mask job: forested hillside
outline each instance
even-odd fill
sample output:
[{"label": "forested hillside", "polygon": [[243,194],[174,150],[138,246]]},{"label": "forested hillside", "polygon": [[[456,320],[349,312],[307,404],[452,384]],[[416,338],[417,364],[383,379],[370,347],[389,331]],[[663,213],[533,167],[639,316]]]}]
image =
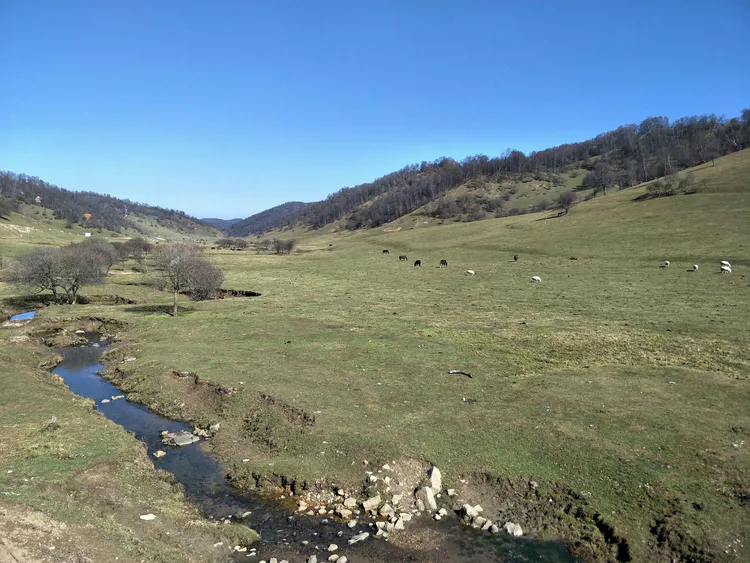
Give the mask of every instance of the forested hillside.
[{"label": "forested hillside", "polygon": [[132,202],[92,192],[76,192],[67,190],[46,182],[36,177],[0,171],[0,195],[12,202],[43,206],[52,210],[56,219],[65,220],[69,226],[75,223],[85,223],[89,229],[105,229],[117,232],[127,229],[143,232],[141,222],[130,219],[133,214],[155,220],[163,227],[174,231],[190,233],[207,226],[183,212]]},{"label": "forested hillside", "polygon": [[[649,117],[639,124],[625,125],[586,141],[567,144],[528,154],[509,149],[499,157],[476,155],[459,161],[446,157],[405,167],[372,182],[340,190],[322,201],[313,203],[290,215],[275,214],[263,222],[254,224],[254,232],[296,224],[317,229],[334,221],[345,219],[347,228],[352,230],[382,225],[425,206],[424,213],[445,219],[462,217],[471,220],[488,216],[500,216],[535,210],[555,202],[544,200],[522,207],[506,205],[514,190],[514,184],[534,181],[549,186],[585,190],[594,195],[609,188],[621,189],[660,177],[673,175],[679,171],[750,146],[750,109],[744,109],[740,116],[729,119],[712,114],[682,118],[671,123],[666,117]],[[493,189],[470,190],[459,198],[442,196],[468,183],[472,187],[492,185]],[[582,177],[571,185],[571,180],[581,172]],[[237,235],[249,232],[236,230]]]},{"label": "forested hillside", "polygon": [[302,210],[306,208],[309,204],[294,201],[279,205],[259,213],[237,222],[232,225],[226,230],[229,235],[241,237],[253,234],[259,234],[275,228],[283,224],[290,224],[294,223]]},{"label": "forested hillside", "polygon": [[244,220],[239,218],[232,219],[208,218],[200,218],[199,220],[203,223],[215,228],[221,231],[226,231],[234,224]]}]

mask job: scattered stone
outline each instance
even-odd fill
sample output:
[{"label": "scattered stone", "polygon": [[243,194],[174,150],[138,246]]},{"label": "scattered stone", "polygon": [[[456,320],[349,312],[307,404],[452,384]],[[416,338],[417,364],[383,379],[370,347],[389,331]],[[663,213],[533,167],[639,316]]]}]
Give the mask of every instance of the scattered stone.
[{"label": "scattered stone", "polygon": [[348,541],[349,545],[351,545],[357,543],[366,539],[370,536],[369,532],[363,532],[354,536],[350,539]]},{"label": "scattered stone", "polygon": [[343,507],[343,506],[339,505],[336,509],[336,514],[338,514],[341,518],[345,519],[349,519],[352,515],[352,511]]},{"label": "scattered stone", "polygon": [[298,510],[299,512],[303,512],[307,510],[308,509],[308,505],[305,501],[301,500],[298,503]]},{"label": "scattered stone", "polygon": [[344,499],[343,505],[348,508],[352,508],[356,507],[357,503],[356,499],[352,497],[348,497]]},{"label": "scattered stone", "polygon": [[456,495],[456,493],[455,489],[447,489],[447,493],[449,497],[452,497]]},{"label": "scattered stone", "polygon": [[394,505],[398,505],[403,497],[403,495],[401,494],[396,494],[392,496],[392,501]]},{"label": "scattered stone", "polygon": [[163,430],[160,434],[160,436],[164,437],[165,436],[170,433],[169,432],[168,430]]},{"label": "scattered stone", "polygon": [[418,500],[422,500],[425,507],[433,511],[437,510],[437,506],[432,488],[430,487],[424,487],[418,491],[416,495]]},{"label": "scattered stone", "polygon": [[499,528],[496,524],[492,524],[490,528],[490,532],[494,534],[498,533],[499,532]]},{"label": "scattered stone", "polygon": [[186,446],[200,440],[200,438],[191,433],[184,431],[174,433],[168,432],[162,439],[163,443],[170,445],[181,446]]},{"label": "scattered stone", "polygon": [[425,506],[424,502],[420,499],[417,499],[416,505],[417,507],[418,512],[421,512],[425,510]]},{"label": "scattered stone", "polygon": [[311,556],[307,558],[306,563],[317,563],[317,556],[315,555],[311,555]]},{"label": "scattered stone", "polygon": [[333,544],[333,543],[328,546],[327,551],[332,552],[337,550],[338,548],[337,544]]},{"label": "scattered stone", "polygon": [[110,403],[110,399],[103,399],[101,402],[101,404],[105,404]]},{"label": "scattered stone", "polygon": [[165,456],[166,454],[164,451],[160,450],[158,450],[153,454],[156,459],[157,457],[157,459]]},{"label": "scattered stone", "polygon": [[217,432],[220,428],[220,423],[214,423],[216,424],[212,424],[209,426],[209,430],[212,434],[213,433]]},{"label": "scattered stone", "polygon": [[484,517],[480,516],[476,516],[473,521],[473,526],[481,528],[488,520],[488,519]]},{"label": "scattered stone", "polygon": [[136,359],[138,358],[130,356],[132,357],[127,357],[122,360],[123,363],[128,362],[136,361]]},{"label": "scattered stone", "polygon": [[537,482],[533,480],[529,482],[529,484],[532,489],[536,490],[538,487],[539,486]]},{"label": "scattered stone", "polygon": [[519,537],[523,535],[523,531],[519,524],[510,522],[507,522],[504,526],[505,531],[510,535],[515,537]]},{"label": "scattered stone", "polygon": [[335,561],[339,559],[339,555],[337,554],[332,554],[328,559],[328,561]]},{"label": "scattered stone", "polygon": [[85,334],[85,331],[80,329],[79,329],[75,331],[75,334]]},{"label": "scattered stone", "polygon": [[149,513],[149,514],[142,515],[141,514],[140,519],[146,521],[151,521],[155,519],[157,517],[153,514]]},{"label": "scattered stone", "polygon": [[394,525],[394,529],[397,530],[402,530],[405,528],[404,521],[402,518],[398,518],[395,523]]},{"label": "scattered stone", "polygon": [[401,519],[405,522],[411,521],[412,519],[412,514],[408,513],[401,513],[400,515],[400,519]]},{"label": "scattered stone", "polygon": [[438,494],[442,489],[442,478],[440,470],[436,467],[432,466],[429,471],[428,475],[429,475],[430,488],[434,494]]},{"label": "scattered stone", "polygon": [[377,482],[378,478],[377,476],[371,474],[371,475],[368,476],[368,480],[373,483]]},{"label": "scattered stone", "polygon": [[234,551],[239,552],[245,552],[247,551],[247,547],[243,547],[238,545],[234,547]]},{"label": "scattered stone", "polygon": [[346,556],[342,556],[338,559],[338,563],[347,563],[348,560]]},{"label": "scattered stone", "polygon": [[381,508],[379,512],[381,516],[386,517],[387,517],[394,514],[394,509],[388,504],[384,504],[382,508]]},{"label": "scattered stone", "polygon": [[487,520],[481,528],[484,531],[489,531],[493,524],[491,520]]},{"label": "scattered stone", "polygon": [[125,399],[125,396],[123,395],[115,395],[117,396],[112,396],[111,399],[113,401],[124,399]]},{"label": "scattered stone", "polygon": [[446,509],[444,508],[440,508],[438,512],[439,515],[444,517],[448,515],[448,513]]},{"label": "scattered stone", "polygon": [[384,464],[382,467],[383,471],[384,470],[390,471],[391,469],[391,468],[388,464]]},{"label": "scattered stone", "polygon": [[251,515],[253,513],[250,511],[246,511],[248,512],[244,512],[241,516],[241,518],[245,518]]},{"label": "scattered stone", "polygon": [[438,514],[434,514],[433,518],[437,521],[441,520],[442,516]]},{"label": "scattered stone", "polygon": [[217,548],[224,545],[224,542],[218,542],[213,545],[214,548]]},{"label": "scattered stone", "polygon": [[354,520],[350,520],[347,524],[348,527],[351,528],[355,528],[358,523],[358,522],[355,518]]},{"label": "scattered stone", "polygon": [[241,462],[246,463],[250,461],[251,460],[247,458],[241,460],[243,461]]},{"label": "scattered stone", "polygon": [[372,497],[367,500],[362,502],[362,506],[365,511],[369,513],[375,514],[381,502],[380,494],[375,495],[377,496]]}]

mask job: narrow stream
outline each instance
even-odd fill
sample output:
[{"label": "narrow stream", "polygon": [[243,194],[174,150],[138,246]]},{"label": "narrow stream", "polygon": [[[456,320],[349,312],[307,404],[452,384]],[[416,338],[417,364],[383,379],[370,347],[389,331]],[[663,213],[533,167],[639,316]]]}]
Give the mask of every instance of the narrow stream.
[{"label": "narrow stream", "polygon": [[[201,509],[207,518],[218,520],[229,518],[234,522],[246,524],[261,533],[262,541],[257,554],[234,553],[233,560],[253,563],[275,557],[288,560],[292,563],[303,562],[315,552],[319,561],[326,561],[329,555],[325,550],[330,543],[337,543],[340,555],[346,555],[351,562],[459,562],[522,561],[571,562],[576,561],[559,543],[528,539],[513,539],[503,534],[491,535],[462,527],[455,517],[438,522],[425,518],[410,523],[402,534],[413,534],[415,539],[425,537],[436,544],[429,551],[418,541],[410,542],[416,547],[407,549],[373,537],[349,547],[347,540],[358,533],[366,531],[373,535],[375,530],[363,522],[351,529],[336,520],[297,514],[279,502],[235,490],[216,461],[201,449],[199,442],[183,447],[170,447],[162,444],[160,434],[163,430],[192,432],[191,426],[160,417],[144,406],[111,398],[121,395],[118,389],[97,374],[102,368],[98,359],[108,343],[94,340],[87,345],[58,349],[65,359],[54,370],[77,395],[93,399],[101,413],[134,434],[136,438],[145,443],[156,467],[171,472],[184,487],[188,498]],[[152,454],[161,449],[167,456],[157,459]]]}]

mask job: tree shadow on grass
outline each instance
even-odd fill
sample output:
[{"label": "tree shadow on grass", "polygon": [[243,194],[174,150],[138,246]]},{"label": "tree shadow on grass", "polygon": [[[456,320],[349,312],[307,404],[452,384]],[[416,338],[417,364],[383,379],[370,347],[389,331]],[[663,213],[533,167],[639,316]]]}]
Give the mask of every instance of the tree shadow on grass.
[{"label": "tree shadow on grass", "polygon": [[561,218],[567,216],[567,214],[563,212],[548,216],[537,219],[536,221],[544,221],[548,220]]},{"label": "tree shadow on grass", "polygon": [[45,306],[52,304],[53,300],[51,295],[37,294],[32,294],[30,295],[26,295],[7,297],[1,301],[4,308],[15,310],[19,309],[30,310]]},{"label": "tree shadow on grass", "polygon": [[[126,312],[149,314],[165,314],[173,316],[173,309],[171,304],[165,304],[161,305],[138,305],[125,307]],[[196,310],[192,306],[180,305],[178,308],[177,316],[182,316],[186,314],[190,314]]]}]

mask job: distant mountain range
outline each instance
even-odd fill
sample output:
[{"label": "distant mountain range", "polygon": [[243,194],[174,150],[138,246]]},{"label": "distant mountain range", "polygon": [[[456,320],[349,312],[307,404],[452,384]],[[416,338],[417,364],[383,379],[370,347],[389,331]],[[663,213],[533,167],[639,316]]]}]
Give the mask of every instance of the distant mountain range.
[{"label": "distant mountain range", "polygon": [[295,218],[311,204],[294,201],[282,204],[251,216],[243,220],[233,223],[226,232],[231,236],[240,237],[248,236],[253,234],[258,235],[278,227],[279,225],[288,224],[295,222]]},{"label": "distant mountain range", "polygon": [[201,222],[211,226],[223,232],[227,231],[231,226],[239,222],[244,220],[240,218],[229,219],[211,218],[203,218],[198,220],[202,221]]}]

